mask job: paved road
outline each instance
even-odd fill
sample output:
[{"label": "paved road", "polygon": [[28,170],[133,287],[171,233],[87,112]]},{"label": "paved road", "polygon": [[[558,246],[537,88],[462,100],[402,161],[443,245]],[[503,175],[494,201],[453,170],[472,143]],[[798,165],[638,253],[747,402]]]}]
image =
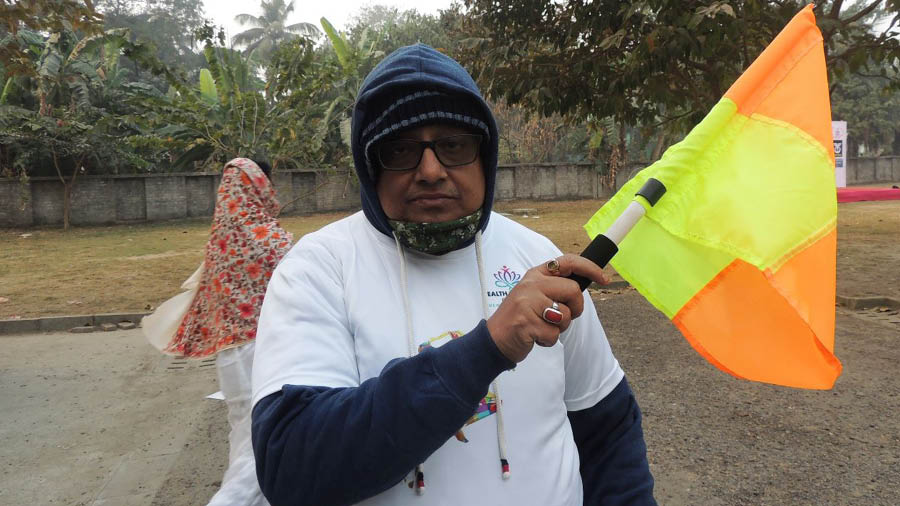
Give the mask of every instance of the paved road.
[{"label": "paved road", "polygon": [[[846,367],[834,390],[826,392],[802,391],[740,381],[717,371],[695,354],[672,325],[632,290],[595,296],[613,347],[636,392],[644,412],[644,426],[660,505],[900,504],[900,383],[895,379],[900,356],[900,325],[866,320],[839,308],[837,324],[838,355]],[[227,457],[224,403],[203,398],[217,389],[214,367],[201,363],[182,370],[145,343],[139,330],[75,335],[67,333],[0,337],[0,504],[131,505],[180,506],[204,504],[218,487]]]},{"label": "paved road", "polygon": [[191,473],[205,480],[191,487],[192,496],[182,504],[201,504],[217,489],[217,481],[221,475],[227,448],[223,443],[201,448],[189,444],[194,434],[226,431],[224,403],[203,398],[217,389],[215,370],[211,363],[195,363],[184,369],[149,346],[139,330],[80,334],[59,333],[0,337],[0,404],[0,460],[3,472],[0,476],[0,504],[11,505],[39,504],[82,505],[148,505],[157,494],[170,495],[159,488],[168,480],[169,471],[187,454],[204,459],[204,468]]}]

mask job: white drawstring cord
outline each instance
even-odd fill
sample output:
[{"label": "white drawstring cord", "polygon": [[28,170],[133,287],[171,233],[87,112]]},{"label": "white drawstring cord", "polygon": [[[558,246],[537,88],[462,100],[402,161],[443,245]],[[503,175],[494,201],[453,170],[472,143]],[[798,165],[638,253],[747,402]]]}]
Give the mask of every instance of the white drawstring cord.
[{"label": "white drawstring cord", "polygon": [[[415,343],[412,318],[407,286],[407,268],[406,264],[405,253],[397,236],[394,234],[395,243],[400,260],[400,267],[401,289],[406,320],[408,351],[409,357],[414,357],[417,353],[417,349]],[[415,490],[417,495],[423,495],[425,491],[424,476],[424,465],[421,463],[415,466],[415,477],[414,475]]]},{"label": "white drawstring cord", "polygon": [[[410,302],[409,303],[407,271],[405,253],[399,239],[395,233],[394,238],[400,260],[400,267],[401,289],[406,320],[408,351],[410,358],[418,353],[415,343]],[[501,467],[501,475],[503,479],[507,479],[511,476],[507,453],[502,402],[497,381],[495,380],[490,384],[495,397],[497,437],[498,449]],[[484,273],[484,266],[482,250],[482,235],[480,230],[476,232],[475,241],[476,259],[480,286],[483,315],[486,320],[489,315],[489,305],[487,297],[487,288]],[[425,493],[424,472],[424,463],[419,463],[415,469],[415,489],[417,494],[421,495]]]},{"label": "white drawstring cord", "polygon": [[[496,379],[490,384],[495,395],[497,436],[498,448],[501,466],[502,479],[509,479],[510,475],[510,470],[507,453],[502,403],[497,380]],[[485,320],[489,317],[489,305],[487,295],[487,289],[484,274],[484,267],[482,251],[481,231],[476,231],[475,242],[476,256],[481,292],[482,307]]]}]

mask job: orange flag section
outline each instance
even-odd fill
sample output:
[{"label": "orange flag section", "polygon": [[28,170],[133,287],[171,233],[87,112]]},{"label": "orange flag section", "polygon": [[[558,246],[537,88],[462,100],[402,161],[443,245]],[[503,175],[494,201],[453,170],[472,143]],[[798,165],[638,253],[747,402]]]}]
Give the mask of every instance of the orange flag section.
[{"label": "orange flag section", "polygon": [[834,163],[829,96],[827,86],[810,86],[809,82],[828,82],[821,34],[816,25],[812,4],[808,5],[796,15],[746,72],[732,85],[725,95],[737,104],[738,112],[746,115],[759,114],[789,123],[804,131],[820,143]]},{"label": "orange flag section", "polygon": [[824,273],[833,272],[836,234],[832,231],[782,266],[774,275],[768,276],[743,260],[736,259],[700,291],[672,320],[694,348],[711,363],[736,377],[793,387],[830,389],[841,370],[841,365],[834,355],[834,283]]}]

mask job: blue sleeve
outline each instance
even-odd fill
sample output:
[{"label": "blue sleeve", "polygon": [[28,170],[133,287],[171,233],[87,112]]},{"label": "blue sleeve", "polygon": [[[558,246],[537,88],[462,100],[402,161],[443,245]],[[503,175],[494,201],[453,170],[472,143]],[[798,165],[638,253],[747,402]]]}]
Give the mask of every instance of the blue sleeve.
[{"label": "blue sleeve", "polygon": [[627,381],[624,377],[613,391],[591,408],[568,413],[580,459],[580,469],[584,490],[584,505],[657,505],[653,495],[653,478],[649,469],[641,423],[642,418],[640,409]]},{"label": "blue sleeve", "polygon": [[306,504],[319,506],[351,504],[375,495],[393,486],[449,439],[473,413],[495,377],[514,366],[497,348],[483,320],[473,331],[436,349],[430,347],[414,357],[392,360],[376,378],[372,378],[353,388],[284,385],[282,390],[259,400],[252,412],[252,437],[260,488],[273,506]]}]

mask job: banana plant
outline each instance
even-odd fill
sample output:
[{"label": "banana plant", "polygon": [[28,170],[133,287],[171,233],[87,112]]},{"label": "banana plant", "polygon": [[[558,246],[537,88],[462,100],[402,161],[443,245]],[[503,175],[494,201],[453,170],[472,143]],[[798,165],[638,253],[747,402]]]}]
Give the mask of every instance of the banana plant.
[{"label": "banana plant", "polygon": [[373,36],[367,27],[356,44],[352,44],[344,34],[337,31],[329,21],[323,17],[320,22],[333,50],[340,69],[339,78],[335,80],[332,90],[333,95],[325,109],[325,115],[317,134],[318,140],[323,141],[336,126],[341,140],[348,152],[350,148],[350,115],[359,88],[365,77],[383,55],[383,51],[377,50],[379,35]]},{"label": "banana plant", "polygon": [[104,32],[79,39],[73,31],[69,30],[52,33],[45,41],[37,65],[37,94],[40,104],[40,115],[50,116],[54,107],[65,106],[87,108],[91,103],[91,90],[103,87],[103,80],[99,71],[104,63],[99,54],[105,46],[118,48],[127,43],[128,29],[112,29]]},{"label": "banana plant", "polygon": [[141,118],[144,124],[149,123],[152,140],[135,136],[129,139],[137,144],[156,143],[157,147],[173,149],[178,155],[172,163],[176,170],[191,170],[197,166],[212,168],[231,158],[256,154],[264,150],[271,138],[271,132],[280,122],[284,123],[285,110],[272,103],[268,103],[262,93],[263,83],[253,73],[250,57],[233,50],[213,45],[212,40],[207,40],[203,53],[207,61],[207,68],[202,69],[195,84],[171,89],[168,94],[146,98],[146,108],[155,111],[147,118]]}]

